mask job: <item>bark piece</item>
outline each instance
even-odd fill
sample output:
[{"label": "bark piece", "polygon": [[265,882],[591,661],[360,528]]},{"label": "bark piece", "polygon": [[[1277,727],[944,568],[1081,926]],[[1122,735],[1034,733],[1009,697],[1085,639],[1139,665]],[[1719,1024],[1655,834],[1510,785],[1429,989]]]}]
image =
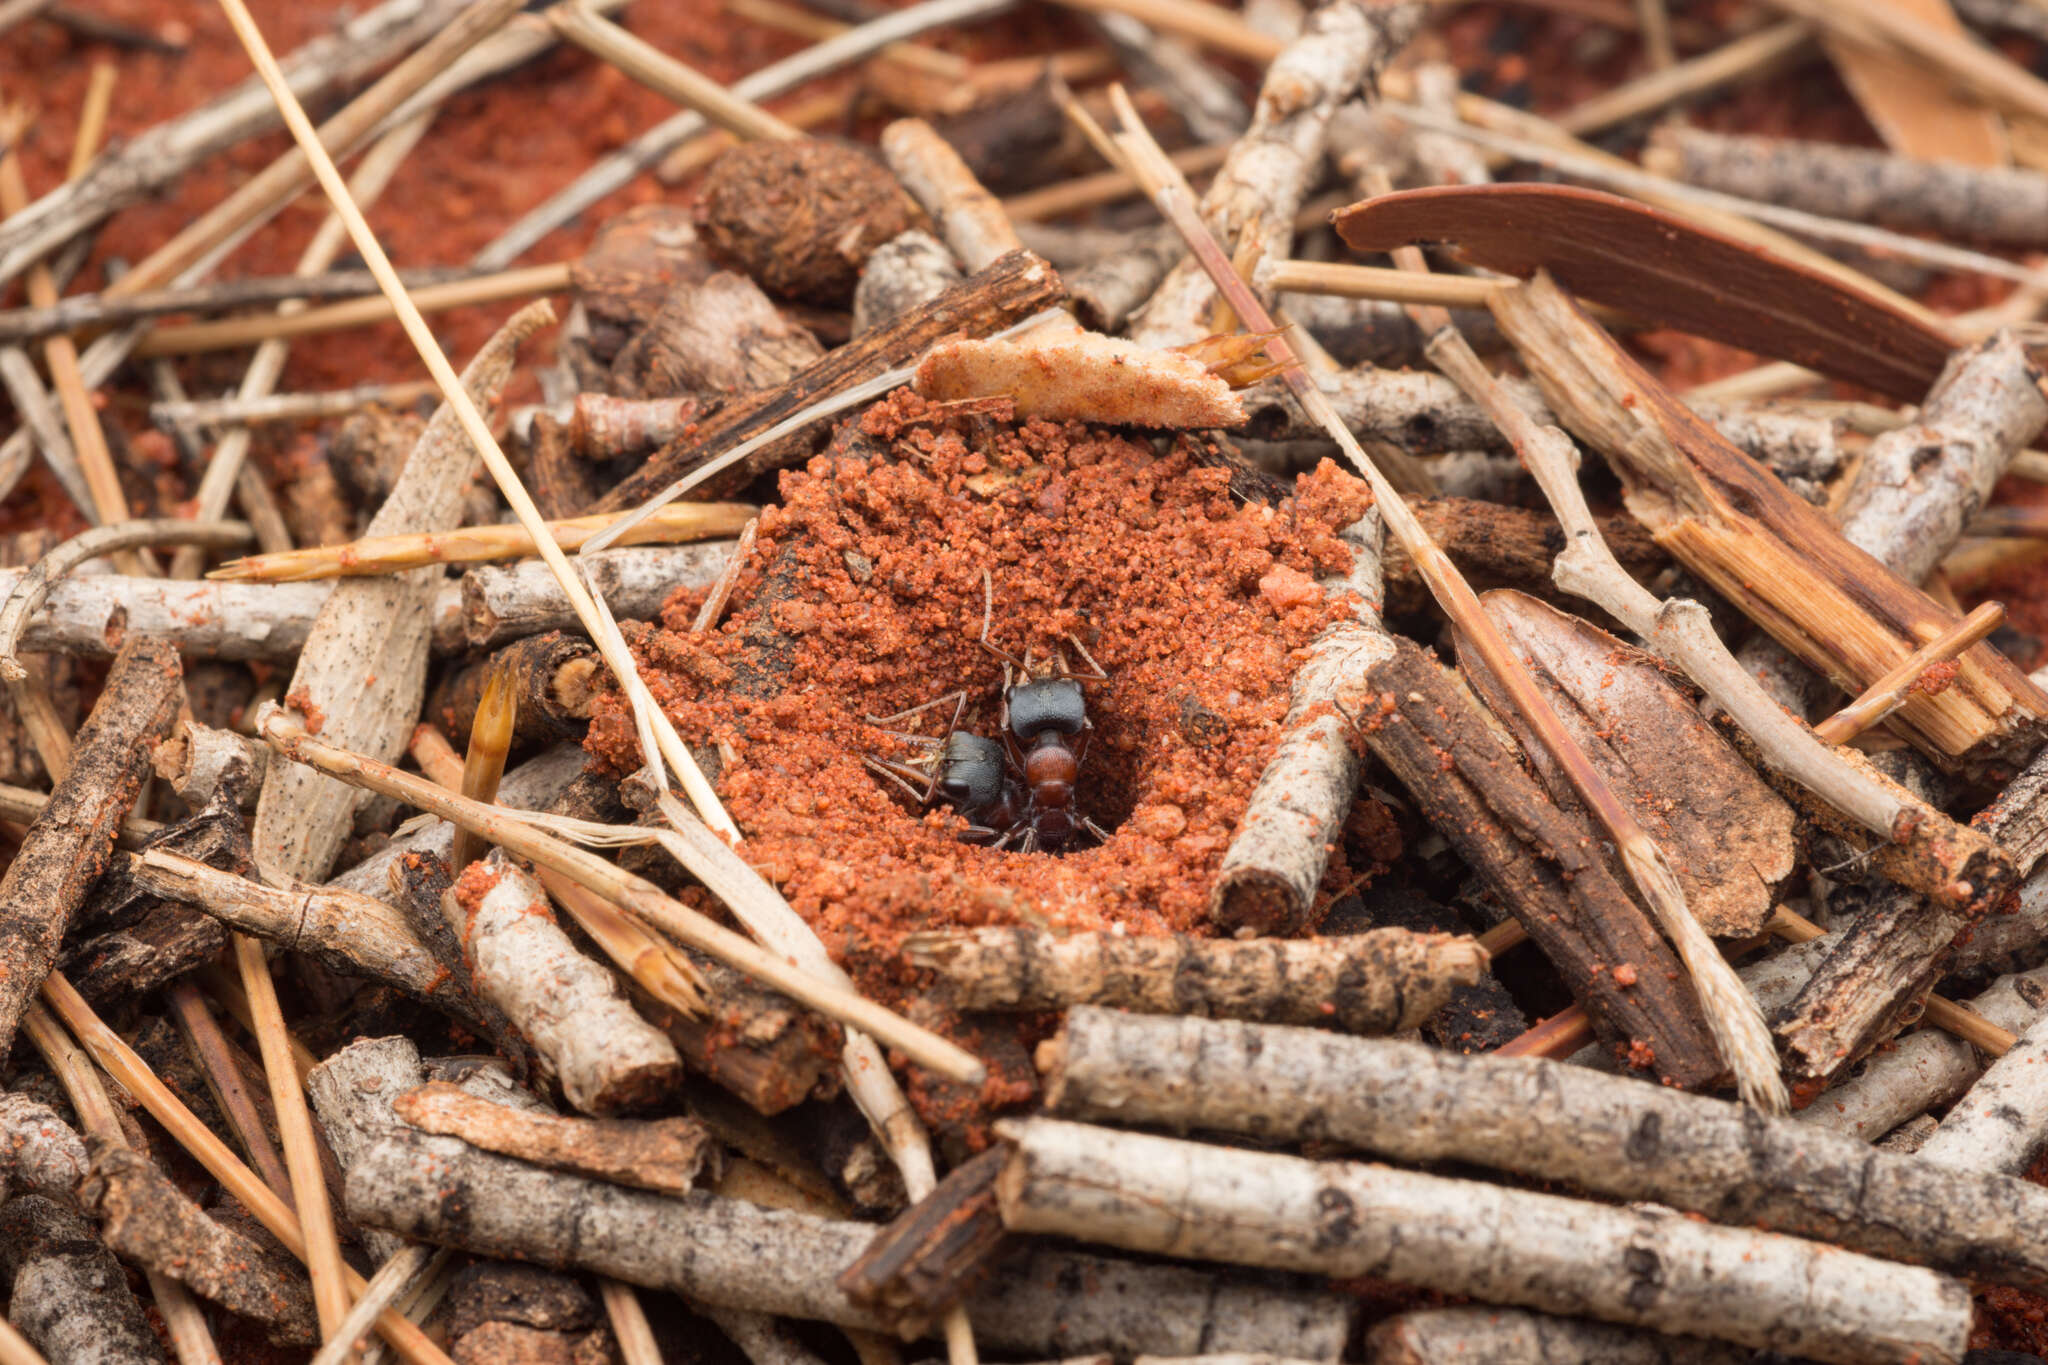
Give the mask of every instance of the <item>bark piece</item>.
[{"label": "bark piece", "polygon": [[706,1130],[692,1120],[677,1118],[636,1121],[574,1119],[510,1108],[480,1100],[447,1083],[437,1083],[401,1094],[394,1107],[398,1118],[426,1132],[457,1137],[476,1147],[548,1167],[662,1193],[681,1194],[693,1189],[709,1163],[715,1177],[718,1152]]},{"label": "bark piece", "polygon": [[1472,263],[1526,277],[1545,270],[1575,294],[1673,327],[1860,383],[1905,401],[1919,401],[1947,363],[1950,339],[1877,298],[1664,211],[1602,192],[1555,185],[1438,186],[1397,192],[1340,211],[1334,221],[1340,236],[1357,251],[1391,250],[1395,246],[1453,241]]},{"label": "bark piece", "polygon": [[53,1109],[23,1093],[0,1092],[0,1204],[19,1194],[33,1194],[60,1201],[70,1201],[89,1167],[86,1149],[77,1134]]},{"label": "bark piece", "polygon": [[0,1057],[6,1056],[25,1010],[56,961],[59,945],[72,917],[112,856],[115,833],[149,774],[150,752],[169,732],[181,702],[180,667],[175,647],[156,639],[138,638],[121,648],[99,698],[78,737],[70,769],[30,828],[0,883]]},{"label": "bark piece", "polygon": [[101,1220],[101,1235],[112,1250],[135,1264],[172,1279],[237,1314],[264,1323],[277,1344],[307,1345],[318,1339],[311,1289],[296,1263],[277,1257],[246,1237],[214,1221],[166,1179],[147,1158],[130,1149],[95,1142],[91,1176],[82,1194],[84,1205]]},{"label": "bark piece", "polygon": [[900,1335],[917,1335],[982,1283],[1008,1247],[1008,1237],[996,1209],[993,1184],[1005,1158],[999,1149],[992,1148],[953,1170],[934,1190],[898,1216],[838,1278],[838,1286],[852,1302],[890,1315]]},{"label": "bark piece", "polygon": [[1049,1048],[1048,1107],[1065,1116],[1342,1144],[1406,1162],[1463,1162],[1574,1187],[1622,1201],[1653,1201],[1720,1222],[1834,1243],[1853,1251],[2034,1289],[2048,1285],[2048,1195],[2022,1181],[1941,1169],[1785,1118],[1772,1118],[1731,1104],[1542,1059],[1463,1056],[1396,1040],[1362,1040],[1270,1026],[1126,1016],[1092,1009],[1073,1011],[1060,1042]]},{"label": "bark piece", "polygon": [[677,286],[645,328],[621,349],[611,368],[612,392],[627,398],[658,399],[701,393],[725,394],[777,387],[819,359],[825,352],[812,334],[783,315],[750,278],[721,271],[702,282]]},{"label": "bark piece", "polygon": [[508,668],[515,678],[516,708],[513,735],[514,747],[580,741],[587,728],[596,679],[602,667],[594,646],[582,635],[553,632],[516,641],[452,673],[432,692],[425,715],[440,726],[457,751],[466,751],[479,701],[495,669]]},{"label": "bark piece", "polygon": [[[1410,503],[1425,528],[1478,592],[1509,588],[1576,609],[1584,603],[1558,590],[1551,577],[1551,565],[1564,547],[1564,534],[1557,520],[1545,512],[1459,497],[1434,497]],[[1596,523],[1625,571],[1644,583],[1671,563],[1668,555],[1634,517],[1600,517]],[[1431,599],[1410,558],[1396,545],[1385,550],[1386,608],[1389,614],[1411,615],[1430,610]]]},{"label": "bark piece", "polygon": [[608,368],[622,346],[645,327],[676,287],[704,282],[715,270],[704,248],[689,208],[666,204],[650,204],[633,207],[603,221],[585,252],[571,267],[571,278],[589,327],[587,346],[594,363]]},{"label": "bark piece", "polygon": [[[1408,4],[1369,5],[1347,0],[1316,9],[1299,37],[1282,50],[1266,70],[1249,127],[1235,144],[1201,201],[1202,217],[1225,245],[1255,251],[1254,259],[1280,259],[1293,255],[1294,217],[1321,170],[1324,144],[1331,117],[1363,87],[1370,91],[1379,70],[1402,48],[1421,23],[1421,7]],[[1184,259],[1168,273],[1132,329],[1133,338],[1152,346],[1182,345],[1204,336],[1216,289],[1198,264]]]},{"label": "bark piece", "polygon": [[1047,1011],[1084,1003],[1153,1014],[1190,1015],[1333,1027],[1348,1032],[1378,1034],[1416,1028],[1445,1004],[1455,986],[1475,984],[1485,967],[1485,952],[1470,938],[1392,928],[1311,940],[1264,939],[1241,941],[1093,933],[1059,936],[1039,929],[993,928],[913,935],[904,948],[913,964],[937,970],[951,1003],[964,1010]]},{"label": "bark piece", "polygon": [[923,230],[914,228],[904,231],[874,251],[867,260],[854,293],[852,335],[857,338],[946,292],[966,278],[945,244]]},{"label": "bark piece", "polygon": [[823,1090],[829,1093],[840,1059],[842,1038],[832,1023],[779,993],[759,986],[743,974],[701,955],[682,950],[702,980],[707,1010],[695,1019],[636,996],[643,1010],[662,1028],[689,1068],[704,1075],[764,1115],[780,1114]]},{"label": "bark piece", "polygon": [[9,1287],[8,1318],[53,1365],[164,1365],[165,1356],[111,1251],[95,1237],[89,1223],[71,1208],[38,1195],[22,1195],[0,1206],[0,1283]]},{"label": "bark piece", "polygon": [[[708,1304],[885,1331],[883,1316],[852,1304],[831,1280],[873,1240],[874,1226],[777,1211],[701,1192],[671,1198],[562,1175],[472,1149],[455,1140],[398,1130],[375,1142],[350,1171],[348,1207],[358,1221],[464,1250],[595,1272]],[[1190,1354],[1202,1349],[1283,1351],[1328,1362],[1337,1358],[1356,1307],[1340,1296],[1288,1286],[1239,1284],[1207,1272],[1045,1251],[1006,1264],[968,1305],[979,1343],[1039,1359],[1090,1352]]]},{"label": "bark piece", "polygon": [[1004,1220],[1014,1230],[1084,1238],[1146,1252],[1341,1275],[1368,1275],[1520,1306],[1726,1340],[1848,1365],[1961,1360],[1970,1324],[1969,1289],[1949,1277],[1772,1234],[1709,1225],[1646,1208],[1629,1210],[1362,1164],[1322,1163],[1035,1118],[998,1124],[1013,1153],[996,1186]]},{"label": "bark piece", "polygon": [[1560,1365],[1568,1361],[1578,1365],[1740,1365],[1753,1359],[1753,1354],[1727,1343],[1676,1337],[1589,1321],[1493,1307],[1423,1309],[1403,1313],[1377,1324],[1366,1337],[1371,1365]]},{"label": "bark piece", "polygon": [[1596,855],[1597,842],[1584,823],[1558,810],[1497,736],[1487,714],[1455,678],[1410,642],[1396,636],[1393,656],[1366,675],[1376,699],[1360,719],[1366,744],[1399,777],[1429,821],[1480,875],[1560,971],[1568,988],[1585,1004],[1603,1038],[1633,1051],[1657,1075],[1688,1089],[1712,1083],[1724,1069],[1675,955]]},{"label": "bark piece", "polygon": [[[1691,696],[1668,680],[1656,659],[1577,618],[1516,592],[1491,592],[1481,599],[1490,617],[1525,661],[1581,747],[1657,834],[1694,914],[1711,935],[1746,938],[1761,932],[1772,911],[1776,890],[1797,866],[1793,811],[1701,716]],[[1513,728],[1555,801],[1568,812],[1578,805],[1568,779],[1544,751],[1461,638],[1459,664],[1502,721]]]},{"label": "bark piece", "polygon": [[1013,339],[952,339],[934,344],[919,364],[914,383],[918,394],[940,403],[1004,395],[1012,400],[1016,417],[1175,429],[1227,427],[1241,424],[1245,418],[1228,382],[1201,360],[1184,352],[1156,350],[1122,339],[1074,331],[1056,336],[1029,335]]},{"label": "bark piece", "polygon": [[252,807],[268,758],[269,749],[242,735],[204,723],[190,717],[181,717],[152,757],[153,771],[171,785],[172,790],[194,808],[206,805],[228,771],[240,767],[250,780],[238,783],[237,801],[244,809]]},{"label": "bark piece", "polygon": [[[441,572],[429,568],[387,578],[345,580],[327,597],[293,674],[286,701],[330,742],[387,760],[400,754],[420,712],[431,631],[427,610]],[[258,860],[278,872],[311,880],[325,878],[339,852],[361,794],[299,764],[276,764],[266,774],[252,833]],[[479,456],[444,403],[416,445],[394,489],[365,530],[373,536],[447,528],[455,523]],[[483,411],[494,412],[498,393],[510,379],[518,344],[554,318],[548,304],[524,308],[483,347],[464,372],[465,388]]]},{"label": "bark piece", "polygon": [[[1058,301],[1064,289],[1055,271],[1026,252],[1008,254],[944,294],[833,351],[778,388],[733,399],[703,423],[692,436],[667,445],[602,499],[598,510],[617,511],[635,508],[701,463],[825,398],[886,372],[909,364],[933,343],[948,335],[982,336],[1003,329]],[[704,486],[707,494],[743,485],[761,472],[802,457],[810,448],[801,433],[762,449]]]},{"label": "bark piece", "polygon": [[852,296],[862,267],[874,251],[912,226],[912,209],[892,175],[863,148],[814,137],[740,144],[718,157],[699,188],[698,221],[711,254],[744,271],[772,293],[829,307],[844,307]]},{"label": "bark piece", "polygon": [[1352,744],[1352,720],[1369,702],[1361,680],[1368,666],[1387,657],[1393,646],[1378,616],[1383,590],[1378,516],[1370,512],[1340,534],[1352,551],[1351,569],[1322,583],[1325,592],[1354,594],[1353,617],[1321,630],[1291,683],[1289,708],[1281,733],[1225,855],[1210,897],[1209,920],[1226,932],[1293,933],[1309,928],[1312,911],[1340,826],[1356,798],[1362,757]]},{"label": "bark piece", "polygon": [[81,996],[101,1009],[150,993],[216,957],[227,944],[226,932],[218,923],[183,906],[159,901],[151,905],[135,922],[68,947],[60,958],[61,969]]},{"label": "bark piece", "polygon": [[1783,205],[1834,218],[1879,223],[1906,231],[1932,231],[1940,236],[2030,246],[2048,245],[2048,176],[2037,171],[1966,165],[1944,160],[1920,160],[1867,148],[1775,138],[1736,136],[1683,126],[1659,128],[1647,155],[1661,174],[1726,193]]},{"label": "bark piece", "polygon": [[604,1115],[647,1105],[671,1092],[680,1079],[680,1061],[668,1039],[632,1011],[613,973],[580,954],[561,931],[539,880],[519,869],[503,851],[496,849],[480,864],[472,864],[444,905],[458,931],[477,991],[501,1009],[553,1069],[571,1105],[585,1113]]},{"label": "bark piece", "polygon": [[1994,1171],[2017,1175],[2024,1173],[2048,1139],[2048,1024],[2037,1019],[2006,1054],[1995,1061],[1958,1101],[1919,1150],[1917,1159],[1934,1165],[1968,1171]]},{"label": "bark piece", "polygon": [[[1953,629],[1961,619],[1844,537],[1825,512],[1797,499],[1771,474],[1754,466],[1681,405],[1546,279],[1521,289],[1498,291],[1494,310],[1566,425],[1601,452],[1622,479],[1627,503],[1675,556],[1793,653],[1851,695],[1859,694],[1930,639]],[[1937,695],[1918,695],[1891,715],[1889,725],[1939,765],[1973,771],[2031,753],[2048,727],[2048,698],[1997,650],[1981,643],[1962,655],[1956,683]]]}]

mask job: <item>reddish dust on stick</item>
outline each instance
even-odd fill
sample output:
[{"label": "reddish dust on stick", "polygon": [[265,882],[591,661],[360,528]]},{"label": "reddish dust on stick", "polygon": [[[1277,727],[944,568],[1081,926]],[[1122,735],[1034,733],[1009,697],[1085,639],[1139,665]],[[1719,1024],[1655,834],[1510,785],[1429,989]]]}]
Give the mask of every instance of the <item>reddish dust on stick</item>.
[{"label": "reddish dust on stick", "polygon": [[[635,640],[651,688],[690,742],[724,744],[732,759],[717,786],[746,837],[741,852],[780,888],[867,991],[896,1002],[922,984],[897,953],[903,935],[922,928],[1011,923],[1198,933],[1216,869],[1279,731],[1299,653],[1347,604],[1318,595],[1298,600],[1260,590],[1277,570],[1320,577],[1348,567],[1349,551],[1334,533],[1370,504],[1362,483],[1325,465],[1280,509],[1237,504],[1221,471],[1195,465],[1184,442],[1158,455],[1149,443],[1073,424],[932,421],[928,405],[907,391],[874,407],[804,471],[783,476],[783,505],[769,510],[727,623],[708,637],[689,633],[687,603],[672,603],[663,628]],[[868,722],[967,689],[962,727],[995,738],[1004,665],[981,647],[985,570],[992,593],[990,639],[1007,652],[1041,661],[1058,649],[1085,672],[1071,635],[1110,675],[1085,687],[1091,723],[1075,802],[1112,833],[1059,857],[962,843],[963,820],[941,807],[921,814],[908,794],[863,767],[863,754],[908,760],[916,751],[889,729],[941,736],[955,711],[952,699],[888,726]],[[636,762],[629,717],[614,693],[601,702],[588,744],[615,768]],[[1332,887],[1356,875],[1337,858]]]}]

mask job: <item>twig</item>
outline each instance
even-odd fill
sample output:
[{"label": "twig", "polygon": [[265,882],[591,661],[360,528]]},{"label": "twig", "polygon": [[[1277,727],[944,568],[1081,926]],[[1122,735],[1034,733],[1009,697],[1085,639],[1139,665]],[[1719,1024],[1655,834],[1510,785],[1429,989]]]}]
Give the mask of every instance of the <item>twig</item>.
[{"label": "twig", "polygon": [[[1145,1252],[1338,1275],[1373,1275],[1479,1299],[1729,1340],[1850,1365],[1960,1358],[1970,1325],[1969,1289],[1949,1277],[1779,1235],[1693,1222],[1668,1211],[1632,1210],[1373,1165],[1311,1161],[1292,1156],[1223,1148],[1042,1118],[997,1123],[1013,1154],[996,1186],[1004,1221],[1012,1230],[1075,1237]],[[1639,1253],[1654,1245],[1654,1271]]]},{"label": "twig", "polygon": [[599,1277],[599,1291],[624,1365],[661,1365],[662,1358],[656,1338],[635,1290],[631,1285],[609,1277]]},{"label": "twig", "polygon": [[[1707,1020],[1746,1100],[1771,1112],[1782,1112],[1788,1104],[1767,1028],[1740,982],[1686,907],[1684,895],[1664,856],[1568,732],[1483,609],[1463,577],[1428,536],[1405,503],[1338,418],[1327,397],[1297,368],[1288,368],[1282,376],[1306,412],[1321,423],[1370,484],[1389,531],[1410,555],[1438,603],[1472,642],[1477,653],[1616,844],[1619,857],[1667,933],[1672,936],[1700,994]],[[1187,191],[1173,184],[1170,169],[1161,169],[1156,145],[1127,114],[1123,144],[1141,173],[1158,177],[1151,186],[1154,202],[1183,235],[1222,293],[1254,331],[1273,332],[1273,323],[1255,296],[1234,273],[1193,210]],[[1282,364],[1292,355],[1276,336],[1267,349]]]},{"label": "twig", "polygon": [[[459,789],[462,795],[483,805],[493,805],[512,743],[518,712],[517,680],[510,666],[502,662],[493,666],[484,684],[469,730]],[[468,831],[458,830],[452,845],[449,865],[452,876],[459,878],[470,863],[485,853],[484,844]]]},{"label": "twig", "polygon": [[1994,1174],[1934,1169],[1914,1158],[1875,1153],[1861,1138],[1819,1131],[1791,1117],[1760,1117],[1722,1100],[1686,1094],[1559,1062],[1460,1054],[1416,1043],[1245,1023],[1130,1014],[1090,1007],[1070,1011],[1064,1031],[1041,1050],[1049,1112],[1083,1120],[1335,1144],[1406,1164],[1462,1163],[1573,1188],[1619,1201],[1652,1201],[1732,1226],[1759,1227],[1965,1276],[2035,1289],[2048,1284],[2048,1196],[2019,1180]]},{"label": "twig", "polygon": [[376,1318],[409,1288],[428,1282],[448,1263],[451,1252],[422,1244],[408,1244],[385,1260],[372,1277],[330,1339],[316,1352],[309,1365],[343,1365],[354,1357]]},{"label": "twig", "polygon": [[1559,114],[1555,122],[1566,131],[1581,136],[1610,128],[1725,84],[1744,75],[1752,75],[1804,48],[1814,36],[1810,24],[1792,19],[1733,40],[1712,51],[1666,67],[1586,99]]},{"label": "twig", "polygon": [[[338,546],[317,547],[229,561],[206,575],[213,580],[280,583],[394,573],[436,565],[478,563],[529,556],[536,552],[529,532],[520,525],[499,525],[369,538]],[[760,509],[747,504],[694,502],[664,508],[612,542],[619,545],[676,543],[731,535],[744,529]],[[576,549],[621,518],[615,515],[597,515],[545,523],[554,543],[566,551]]]},{"label": "twig", "polygon": [[1826,743],[1840,745],[1880,722],[1903,702],[1908,693],[1921,683],[1927,670],[1951,660],[1991,634],[2004,620],[2003,604],[1988,601],[1971,612],[1962,622],[1929,642],[1831,716],[1813,726],[1816,735]]},{"label": "twig", "polygon": [[675,103],[701,114],[741,139],[793,139],[803,136],[797,129],[605,19],[579,0],[566,0],[546,12],[557,33]]},{"label": "twig", "polygon": [[[379,286],[366,271],[345,270],[302,275],[264,276],[109,297],[105,294],[71,294],[47,307],[30,307],[0,311],[0,341],[17,342],[39,339],[49,335],[116,326],[173,313],[217,313],[254,305],[294,301],[350,299],[376,293]],[[404,271],[409,287],[455,282],[469,274],[464,268],[432,268]]]},{"label": "twig", "polygon": [[1960,32],[1946,32],[1926,22],[1914,11],[1888,5],[1850,6],[1837,0],[1772,0],[1780,8],[1800,16],[1860,46],[1882,51],[1900,51],[1928,64],[1991,105],[2040,119],[2048,117],[2048,85],[1995,50]]},{"label": "twig", "polygon": [[[1144,193],[1143,186],[1127,170],[1115,169],[1070,179],[1012,196],[1002,201],[1003,212],[1015,223],[1031,223],[1061,217]],[[1198,176],[1218,169],[1228,157],[1228,147],[1220,144],[1205,144],[1170,152],[1169,161],[1186,176]]]},{"label": "twig", "polygon": [[[150,404],[150,420],[161,428],[253,425],[320,420],[347,415],[373,405],[404,408],[435,392],[431,381],[403,381],[360,385],[348,389],[251,397],[235,395],[212,399],[166,400]],[[359,176],[351,185],[364,200]]]},{"label": "twig", "polygon": [[[134,348],[135,356],[180,356],[243,348],[273,340],[285,340],[332,331],[362,327],[393,320],[398,314],[386,299],[362,299],[287,314],[265,314],[157,328]],[[564,292],[572,286],[569,264],[553,264],[520,268],[423,288],[411,297],[422,314]]]},{"label": "twig", "polygon": [[179,980],[166,989],[166,996],[191,1051],[200,1064],[217,1107],[229,1122],[244,1151],[269,1186],[282,1197],[290,1198],[290,1177],[269,1137],[253,1096],[226,1040],[198,988],[188,980]]},{"label": "twig", "polygon": [[[556,193],[509,228],[470,262],[477,269],[503,269],[556,229],[662,160],[673,148],[707,130],[710,122],[693,110],[670,118],[595,164],[567,188]],[[872,21],[737,80],[728,93],[739,99],[758,104],[902,40],[939,26],[985,17],[1006,10],[1015,0],[928,0]]]},{"label": "twig", "polygon": [[[287,757],[354,785],[389,794],[484,836],[489,842],[572,878],[668,936],[771,985],[816,1010],[869,1033],[922,1065],[955,1079],[975,1084],[982,1075],[982,1064],[962,1050],[833,983],[797,967],[663,895],[652,884],[543,832],[501,807],[482,807],[418,778],[315,740],[294,717],[276,710],[259,721],[259,733]],[[734,891],[735,872],[705,880],[720,892]],[[635,831],[644,839],[655,831]]]},{"label": "twig", "polygon": [[690,1119],[611,1120],[563,1117],[543,1110],[520,1109],[482,1099],[446,1082],[435,1082],[398,1095],[394,1105],[396,1116],[420,1131],[456,1137],[476,1147],[550,1168],[673,1195],[685,1194],[717,1176],[721,1150],[702,1126]]}]

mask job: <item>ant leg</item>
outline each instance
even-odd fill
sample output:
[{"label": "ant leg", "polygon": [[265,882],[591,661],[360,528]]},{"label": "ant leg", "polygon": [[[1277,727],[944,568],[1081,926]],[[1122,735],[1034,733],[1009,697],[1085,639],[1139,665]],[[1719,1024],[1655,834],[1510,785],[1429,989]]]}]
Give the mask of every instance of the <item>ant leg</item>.
[{"label": "ant leg", "polygon": [[897,725],[950,699],[956,699],[956,707],[954,719],[955,725],[967,699],[967,690],[963,689],[943,694],[917,706],[885,716],[864,715],[865,723],[879,727],[887,727]]},{"label": "ant leg", "polygon": [[862,762],[869,770],[899,786],[918,803],[920,810],[930,806],[936,791],[936,770],[931,774],[922,791],[912,784],[909,777],[925,778],[925,774],[907,764],[899,764],[870,755],[863,755]]},{"label": "ant leg", "polygon": [[1083,815],[1081,821],[1082,827],[1097,840],[1099,844],[1108,842],[1111,834],[1090,818]]},{"label": "ant leg", "polygon": [[982,648],[1007,666],[1014,665],[1022,666],[1015,656],[992,642],[990,637],[993,621],[992,573],[984,566],[982,573],[984,592],[984,617],[978,642]]},{"label": "ant leg", "polygon": [[1088,673],[1079,673],[1065,668],[1065,675],[1081,681],[1108,681],[1109,675],[1073,633],[1067,632],[1064,637],[1076,650],[1092,671]]}]

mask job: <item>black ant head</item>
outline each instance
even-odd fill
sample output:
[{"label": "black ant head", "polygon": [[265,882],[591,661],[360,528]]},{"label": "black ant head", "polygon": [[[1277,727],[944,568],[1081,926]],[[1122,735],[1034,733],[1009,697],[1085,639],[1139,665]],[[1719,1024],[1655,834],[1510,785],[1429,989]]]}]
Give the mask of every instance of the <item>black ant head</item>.
[{"label": "black ant head", "polygon": [[1021,742],[1029,742],[1048,730],[1069,736],[1080,733],[1088,725],[1085,698],[1080,681],[1069,677],[1026,678],[1005,690],[1005,703],[1010,731]]},{"label": "black ant head", "polygon": [[1005,752],[1001,743],[957,729],[950,733],[941,750],[933,790],[937,798],[962,813],[976,811],[995,805],[1003,797],[1006,772]]}]

